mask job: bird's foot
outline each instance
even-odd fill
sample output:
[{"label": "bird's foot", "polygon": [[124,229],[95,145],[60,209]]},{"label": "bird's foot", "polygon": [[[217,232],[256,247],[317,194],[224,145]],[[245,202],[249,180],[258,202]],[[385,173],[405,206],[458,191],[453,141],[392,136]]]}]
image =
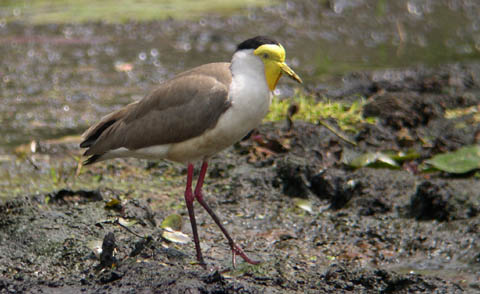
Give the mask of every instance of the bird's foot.
[{"label": "bird's foot", "polygon": [[232,260],[233,268],[237,267],[236,266],[236,257],[237,255],[241,257],[245,261],[250,264],[256,265],[261,263],[260,261],[256,261],[249,258],[239,246],[235,243],[231,243],[230,245],[232,252]]}]

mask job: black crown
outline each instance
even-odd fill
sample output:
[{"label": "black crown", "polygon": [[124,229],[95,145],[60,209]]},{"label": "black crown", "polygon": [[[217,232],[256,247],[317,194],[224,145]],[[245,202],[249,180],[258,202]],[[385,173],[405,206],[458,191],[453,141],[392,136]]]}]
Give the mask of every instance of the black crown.
[{"label": "black crown", "polygon": [[279,43],[273,39],[269,37],[265,36],[256,36],[256,37],[249,39],[246,40],[239,44],[236,51],[247,49],[256,49],[261,46],[267,44],[273,44],[278,45]]}]

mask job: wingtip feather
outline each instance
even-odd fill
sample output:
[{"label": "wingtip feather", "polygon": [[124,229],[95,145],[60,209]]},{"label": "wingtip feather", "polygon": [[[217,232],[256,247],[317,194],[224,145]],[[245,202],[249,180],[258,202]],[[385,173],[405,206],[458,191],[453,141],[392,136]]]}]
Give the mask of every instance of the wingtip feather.
[{"label": "wingtip feather", "polygon": [[82,165],[89,165],[94,163],[98,161],[102,155],[94,154],[96,155],[93,155],[88,158],[84,161],[83,160]]}]

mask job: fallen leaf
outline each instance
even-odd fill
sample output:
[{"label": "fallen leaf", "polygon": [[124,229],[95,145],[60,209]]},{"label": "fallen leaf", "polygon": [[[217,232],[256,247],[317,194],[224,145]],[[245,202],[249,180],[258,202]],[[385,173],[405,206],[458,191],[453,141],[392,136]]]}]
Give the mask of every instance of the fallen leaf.
[{"label": "fallen leaf", "polygon": [[362,154],[345,161],[343,162],[348,165],[355,168],[367,167],[384,168],[389,168],[396,169],[400,168],[397,162],[388,155],[384,153],[380,152],[368,152],[363,154]]},{"label": "fallen leaf", "polygon": [[312,202],[308,199],[298,198],[294,198],[293,200],[295,205],[300,208],[310,213],[313,213],[312,206]]},{"label": "fallen leaf", "polygon": [[394,160],[398,162],[412,161],[420,157],[420,153],[414,150],[410,150],[406,152],[402,151],[388,151],[382,152],[386,154]]},{"label": "fallen leaf", "polygon": [[123,218],[119,218],[118,221],[119,224],[125,227],[130,227],[136,224],[137,222],[138,224],[138,221],[134,219],[130,220],[127,220]]},{"label": "fallen leaf", "polygon": [[105,204],[105,208],[113,209],[117,209],[121,208],[121,201],[118,199],[114,198],[112,199]]},{"label": "fallen leaf", "polygon": [[182,217],[180,215],[176,214],[171,214],[165,218],[161,224],[161,228],[168,229],[169,229],[173,231],[181,231],[183,223]]},{"label": "fallen leaf", "polygon": [[437,170],[455,174],[461,174],[469,172],[476,169],[480,168],[480,145],[472,145],[470,146],[466,146],[459,149],[457,151],[439,154],[430,159],[424,162]]},{"label": "fallen leaf", "polygon": [[179,231],[173,231],[168,228],[163,231],[162,236],[165,239],[171,242],[182,244],[186,244],[190,242],[190,240],[189,236]]}]

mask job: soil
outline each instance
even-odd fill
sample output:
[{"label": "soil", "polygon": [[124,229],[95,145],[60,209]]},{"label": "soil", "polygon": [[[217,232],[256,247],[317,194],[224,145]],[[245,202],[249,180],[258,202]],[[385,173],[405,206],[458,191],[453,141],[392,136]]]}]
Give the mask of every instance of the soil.
[{"label": "soil", "polygon": [[[211,16],[197,21],[173,20],[111,24],[102,23],[37,25],[0,22],[0,119],[2,126],[0,150],[0,293],[402,293],[480,293],[480,183],[477,170],[463,175],[421,172],[421,164],[431,156],[479,142],[480,64],[478,57],[478,3],[471,1],[392,1],[330,1],[291,1],[227,18]],[[183,196],[186,167],[170,163],[119,159],[76,170],[81,151],[75,138],[61,138],[67,135],[78,135],[101,116],[128,103],[174,73],[201,63],[229,59],[237,42],[252,36],[252,31],[278,35],[292,59],[287,60],[305,80],[305,90],[319,99],[349,102],[365,97],[364,117],[377,117],[378,123],[361,125],[359,132],[351,136],[357,147],[346,142],[322,126],[297,120],[263,124],[252,135],[211,159],[204,196],[238,243],[252,259],[263,261],[258,265],[249,265],[238,258],[234,269],[228,243],[208,214],[195,202],[196,218],[207,268],[196,265],[194,242],[179,243],[166,240],[161,223],[173,213],[182,217],[181,232],[192,236]],[[420,157],[403,163],[400,169],[374,168],[351,169],[344,162],[352,153],[415,150]],[[287,97],[296,91],[284,78],[278,88],[280,96]],[[477,109],[469,114],[446,119],[448,109]]]},{"label": "soil", "polygon": [[[179,213],[186,222],[188,218],[179,186],[175,205],[164,205],[154,190],[143,197],[130,197],[128,191],[107,187],[90,191],[62,189],[57,191],[5,200],[0,205],[0,293],[474,293],[480,291],[480,242],[480,182],[472,174],[454,177],[443,173],[426,174],[418,172],[418,163],[434,154],[478,142],[479,125],[470,123],[471,117],[446,120],[444,114],[446,109],[472,106],[479,104],[480,64],[456,65],[428,71],[419,68],[392,71],[396,79],[377,79],[383,72],[367,72],[357,75],[359,88],[355,91],[369,97],[364,115],[379,117],[377,125],[366,124],[355,138],[359,145],[355,148],[321,126],[296,120],[289,131],[286,122],[263,124],[255,134],[212,159],[206,186],[207,200],[248,255],[263,262],[256,266],[245,264],[238,257],[236,269],[232,267],[231,252],[221,232],[197,203],[197,217],[207,270],[196,264],[193,244],[172,243],[163,238],[160,223],[170,214]],[[342,156],[349,151],[403,150],[407,147],[418,151],[422,156],[397,170],[370,168],[352,169],[342,164]],[[162,192],[162,182],[155,177],[171,167],[182,177],[186,172],[183,166],[131,160],[119,160],[80,176],[87,176],[98,171],[115,175],[120,170],[136,167],[154,175],[150,179]],[[298,199],[308,199],[312,206],[310,212],[296,206]],[[103,245],[102,254],[93,254],[92,239]],[[191,235],[190,225],[185,223],[182,231]],[[123,199],[118,203],[107,203],[114,198]],[[121,223],[136,220],[134,225]],[[351,91],[352,83],[344,86]]]}]

